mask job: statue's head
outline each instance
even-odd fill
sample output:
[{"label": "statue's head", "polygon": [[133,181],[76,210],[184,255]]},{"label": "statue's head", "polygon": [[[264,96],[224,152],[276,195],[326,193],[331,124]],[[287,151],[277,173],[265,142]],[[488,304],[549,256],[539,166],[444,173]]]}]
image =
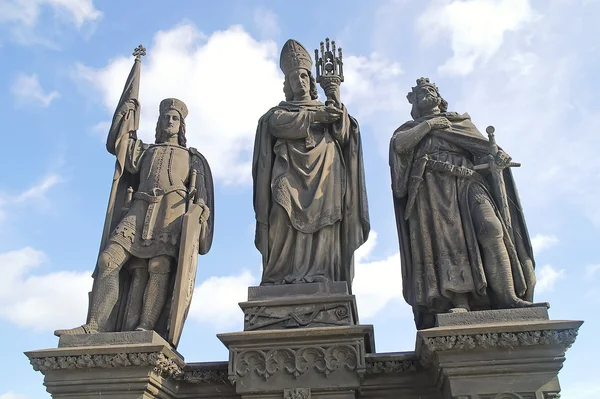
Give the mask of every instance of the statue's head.
[{"label": "statue's head", "polygon": [[424,116],[436,113],[447,112],[448,104],[441,96],[436,85],[427,78],[422,77],[416,80],[417,85],[407,94],[407,99],[412,106],[411,115],[415,120]]},{"label": "statue's head", "polygon": [[157,122],[155,140],[156,143],[162,143],[167,141],[171,138],[176,136],[178,140],[178,144],[184,147],[186,146],[187,140],[185,136],[186,131],[185,120],[188,114],[188,109],[184,102],[175,98],[170,98],[162,100],[159,107],[159,118]]},{"label": "statue's head", "polygon": [[296,100],[309,97],[314,100],[318,97],[316,82],[311,72],[312,64],[312,60],[306,49],[297,41],[290,39],[283,46],[280,57],[280,67],[285,76],[284,85],[284,93],[287,101]]}]

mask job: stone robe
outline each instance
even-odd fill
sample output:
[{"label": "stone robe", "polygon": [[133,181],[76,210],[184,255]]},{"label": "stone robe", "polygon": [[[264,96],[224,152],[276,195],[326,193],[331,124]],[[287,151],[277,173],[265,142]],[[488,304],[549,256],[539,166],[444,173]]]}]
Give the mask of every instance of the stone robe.
[{"label": "stone robe", "polygon": [[[498,218],[502,220],[489,190],[491,186],[484,173],[472,172],[473,165],[481,163],[484,156],[489,153],[489,142],[472,123],[469,116],[449,112],[438,115],[433,115],[408,122],[397,129],[392,138],[390,148],[390,162],[396,219],[400,245],[404,298],[414,309],[418,328],[423,314],[444,312],[452,307],[452,293],[467,293],[472,310],[491,308],[491,303],[482,258],[470,208],[483,200],[491,202]],[[506,168],[503,172],[506,189],[509,198],[512,226],[503,225],[504,233],[504,242],[510,258],[515,290],[518,297],[531,301],[535,279],[533,269],[533,254],[519,199],[510,169]],[[428,134],[412,149],[398,153],[395,144],[396,138],[425,120],[444,115],[453,125],[443,132]]]},{"label": "stone robe", "polygon": [[301,102],[283,102],[265,114],[259,121],[256,137],[253,161],[254,201],[257,223],[255,244],[262,254],[263,262],[262,284],[274,284],[337,281],[347,281],[349,288],[353,277],[353,253],[367,238],[369,230],[368,212],[359,128],[355,120],[348,115],[345,107],[342,119],[333,125],[314,124],[312,111],[324,106],[318,101]]}]

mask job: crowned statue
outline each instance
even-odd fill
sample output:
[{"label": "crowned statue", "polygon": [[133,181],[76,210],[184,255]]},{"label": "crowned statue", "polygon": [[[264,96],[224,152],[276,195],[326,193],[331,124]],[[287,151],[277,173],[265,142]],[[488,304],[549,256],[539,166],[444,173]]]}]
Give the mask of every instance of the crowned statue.
[{"label": "crowned statue", "polygon": [[511,157],[496,146],[492,127],[488,127],[489,139],[484,137],[472,122],[469,115],[447,111],[448,104],[441,96],[437,87],[426,78],[420,78],[407,97],[412,107],[411,115],[413,119],[403,124],[393,134],[390,145],[390,161],[393,195],[399,238],[404,298],[413,308],[417,329],[433,327],[436,313],[515,308],[548,305],[532,303],[535,281],[533,252],[524,216],[510,167],[520,165],[511,162]]}]

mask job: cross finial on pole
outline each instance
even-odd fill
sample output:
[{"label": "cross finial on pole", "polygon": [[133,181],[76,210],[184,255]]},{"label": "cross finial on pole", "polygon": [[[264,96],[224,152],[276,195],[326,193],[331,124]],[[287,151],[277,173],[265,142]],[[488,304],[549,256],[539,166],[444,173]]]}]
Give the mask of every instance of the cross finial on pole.
[{"label": "cross finial on pole", "polygon": [[139,46],[134,49],[133,54],[136,58],[136,60],[141,60],[141,57],[146,55],[146,48],[142,45],[140,44]]}]

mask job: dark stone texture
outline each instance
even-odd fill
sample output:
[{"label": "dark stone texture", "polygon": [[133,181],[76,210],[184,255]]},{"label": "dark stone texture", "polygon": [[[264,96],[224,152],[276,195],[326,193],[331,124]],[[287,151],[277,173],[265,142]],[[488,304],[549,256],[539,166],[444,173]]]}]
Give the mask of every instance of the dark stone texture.
[{"label": "dark stone texture", "polygon": [[137,138],[141,108],[138,100],[141,72],[141,57],[147,53],[141,44],[134,52],[135,59],[118,104],[109,130],[106,145],[107,151],[117,159],[100,246],[100,253],[92,276],[94,280],[85,324],[74,328],[55,330],[55,336],[154,330],[162,336],[176,349],[191,303],[199,254],[207,254],[212,244],[214,221],[214,190],[211,170],[204,156],[195,149],[187,146],[185,121],[189,111],[184,102],[173,97],[161,100],[154,144],[145,143]]},{"label": "dark stone texture", "polygon": [[[253,201],[256,223],[255,243],[262,256],[263,273],[260,285],[344,281],[351,285],[354,272],[353,252],[367,240],[370,228],[361,135],[358,122],[352,117],[340,98],[340,86],[343,81],[341,49],[337,55],[328,48],[323,47],[320,55],[316,54],[316,80],[312,73],[313,63],[310,53],[298,41],[290,39],[283,46],[280,57],[280,66],[284,76],[283,88],[285,100],[268,110],[258,121],[252,161]],[[327,99],[324,103],[318,101],[317,83],[321,85]]]},{"label": "dark stone texture", "polygon": [[360,382],[366,372],[365,354],[372,349],[372,326],[351,326],[345,327],[310,328],[305,329],[254,331],[223,334],[218,334],[219,339],[230,349],[229,378],[235,385],[237,394],[245,394],[253,392],[280,392],[285,389],[310,387],[312,391],[317,390],[338,391],[356,391],[360,386]]},{"label": "dark stone texture", "polygon": [[66,348],[92,346],[134,345],[141,344],[149,344],[168,345],[168,343],[154,331],[133,331],[131,332],[101,333],[93,334],[66,335],[60,336],[58,347],[61,348]]},{"label": "dark stone texture", "polygon": [[349,295],[346,282],[331,282],[329,283],[314,283],[273,285],[254,287],[249,287],[248,294],[249,300],[239,304],[244,312],[244,331],[274,329],[303,328],[352,325],[358,324],[355,296]]},{"label": "dark stone texture", "polygon": [[412,106],[411,120],[404,123],[394,132],[390,141],[389,158],[395,214],[399,240],[404,296],[413,308],[417,330],[435,327],[435,315],[457,310],[479,310],[525,308],[537,305],[533,301],[535,281],[533,251],[524,215],[511,169],[521,164],[511,162],[511,157],[497,145],[493,127],[488,125],[486,138],[474,125],[469,115],[448,111],[448,103],[441,95],[436,85],[427,78],[420,78],[406,97]]},{"label": "dark stone texture", "polygon": [[319,295],[323,296],[332,295],[348,295],[347,283],[343,281],[338,282],[316,283],[292,284],[275,285],[255,286],[248,287],[248,301],[253,301],[276,298],[286,298],[296,296],[306,296]]},{"label": "dark stone texture", "polygon": [[548,311],[546,307],[533,307],[531,308],[505,309],[450,313],[445,313],[436,315],[436,327],[457,326],[487,324],[512,323],[527,322],[544,321],[549,319],[548,315]]}]

